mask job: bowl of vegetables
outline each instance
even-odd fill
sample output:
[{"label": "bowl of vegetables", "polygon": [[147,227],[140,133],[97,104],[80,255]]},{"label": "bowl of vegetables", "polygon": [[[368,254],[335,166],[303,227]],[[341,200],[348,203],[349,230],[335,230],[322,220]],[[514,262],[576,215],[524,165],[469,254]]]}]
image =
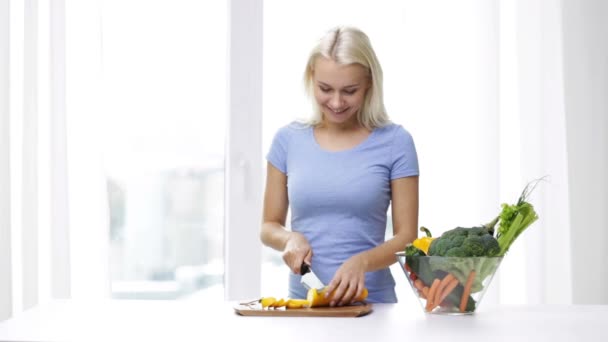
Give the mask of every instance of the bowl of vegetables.
[{"label": "bowl of vegetables", "polygon": [[527,184],[515,205],[502,204],[502,209],[497,217],[487,224],[474,227],[459,227],[446,231],[439,237],[433,237],[429,229],[422,226],[421,230],[425,235],[408,244],[404,250],[395,254],[411,287],[426,313],[463,315],[475,313],[494,276],[510,246],[523,231],[538,219],[535,208],[526,200],[540,179]]},{"label": "bowl of vegetables", "polygon": [[481,300],[502,260],[502,257],[453,257],[431,256],[406,256],[404,252],[399,252],[397,257],[404,270],[408,280],[420,303],[425,312],[437,314],[473,314],[479,306]]}]

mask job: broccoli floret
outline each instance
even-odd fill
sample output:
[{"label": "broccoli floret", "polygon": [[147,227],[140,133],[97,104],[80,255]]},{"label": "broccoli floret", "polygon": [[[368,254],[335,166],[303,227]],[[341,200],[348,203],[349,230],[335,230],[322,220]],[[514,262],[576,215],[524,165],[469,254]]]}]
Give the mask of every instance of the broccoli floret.
[{"label": "broccoli floret", "polygon": [[463,245],[459,247],[457,247],[449,249],[446,253],[445,256],[450,257],[466,257],[469,255]]},{"label": "broccoli floret", "polygon": [[494,256],[499,253],[500,247],[497,241],[485,227],[476,227],[468,228],[458,227],[445,232],[431,243],[428,253],[429,256],[471,257],[474,256]]},{"label": "broccoli floret", "polygon": [[493,236],[490,234],[484,234],[486,235],[481,235],[481,242],[484,247],[485,251],[485,256],[497,256],[500,252],[500,246],[497,239]]}]

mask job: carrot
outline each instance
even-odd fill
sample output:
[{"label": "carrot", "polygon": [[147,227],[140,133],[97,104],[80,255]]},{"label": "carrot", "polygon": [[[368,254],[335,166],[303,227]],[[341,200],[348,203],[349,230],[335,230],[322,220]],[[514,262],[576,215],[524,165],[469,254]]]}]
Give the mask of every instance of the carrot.
[{"label": "carrot", "polygon": [[424,283],[419,279],[417,279],[414,281],[414,285],[416,289],[421,290],[425,287]]},{"label": "carrot", "polygon": [[434,298],[440,283],[440,279],[434,279],[434,280],[430,288],[429,293],[427,297],[426,307],[425,308],[427,312],[431,311],[435,306],[433,300]]},{"label": "carrot", "polygon": [[422,293],[424,292],[422,291],[425,286],[421,279],[417,279],[414,281],[414,285],[415,287],[418,291],[420,297],[424,299],[428,299],[427,298],[426,294]]},{"label": "carrot", "polygon": [[423,292],[425,291],[421,291],[427,286],[419,279],[415,279],[417,280],[414,280],[414,287],[418,290],[418,294],[423,298],[425,299],[429,298],[427,296],[428,292],[426,293]]},{"label": "carrot", "polygon": [[437,290],[434,297],[434,303],[435,305],[439,305],[441,303],[440,298],[442,294],[444,289],[448,284],[450,282],[455,278],[452,274],[448,273],[441,281]]},{"label": "carrot", "polygon": [[424,299],[427,299],[429,294],[429,288],[430,287],[426,286],[422,289],[422,293],[424,297]]},{"label": "carrot", "polygon": [[454,289],[459,283],[458,279],[454,278],[448,284],[442,291],[438,301],[439,304],[443,302],[445,299]]},{"label": "carrot", "polygon": [[469,275],[467,279],[461,299],[459,308],[460,312],[464,312],[466,308],[468,300],[469,295],[470,295],[472,285],[476,274],[474,270],[472,270]]}]

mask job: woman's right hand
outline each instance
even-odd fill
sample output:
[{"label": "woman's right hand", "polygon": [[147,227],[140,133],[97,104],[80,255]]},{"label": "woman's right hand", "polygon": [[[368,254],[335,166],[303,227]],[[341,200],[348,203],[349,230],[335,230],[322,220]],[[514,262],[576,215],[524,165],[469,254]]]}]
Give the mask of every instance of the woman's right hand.
[{"label": "woman's right hand", "polygon": [[307,239],[300,232],[290,232],[283,253],[283,259],[287,266],[296,274],[300,274],[300,269],[303,262],[311,266],[312,254],[312,249]]}]

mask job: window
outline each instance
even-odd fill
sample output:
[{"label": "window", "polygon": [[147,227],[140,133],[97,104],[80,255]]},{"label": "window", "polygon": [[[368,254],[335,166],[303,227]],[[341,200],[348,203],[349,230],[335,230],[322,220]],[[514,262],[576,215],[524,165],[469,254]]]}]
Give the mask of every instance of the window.
[{"label": "window", "polygon": [[220,1],[173,0],[169,1],[104,0],[102,14],[104,101],[103,119],[105,132],[102,147],[110,206],[110,271],[112,296],[116,298],[161,298],[166,299],[187,298],[202,293],[221,299],[223,290],[224,176],[224,145],[226,121],[226,4]]}]

